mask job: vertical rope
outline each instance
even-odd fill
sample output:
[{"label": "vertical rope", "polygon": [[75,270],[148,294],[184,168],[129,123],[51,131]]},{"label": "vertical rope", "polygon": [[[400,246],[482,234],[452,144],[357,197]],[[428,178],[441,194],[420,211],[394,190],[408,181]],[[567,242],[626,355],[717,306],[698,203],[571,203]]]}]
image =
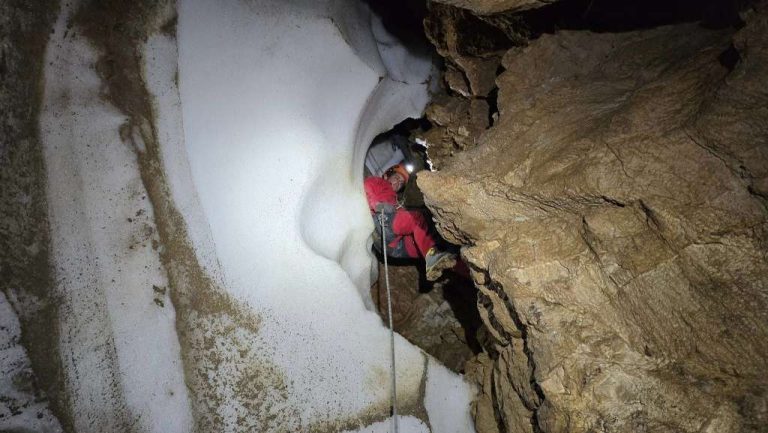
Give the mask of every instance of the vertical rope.
[{"label": "vertical rope", "polygon": [[395,343],[393,326],[392,309],[391,294],[389,282],[385,227],[385,218],[384,209],[382,209],[380,219],[382,235],[382,251],[384,259],[385,279],[387,295],[387,300],[388,314],[390,333],[391,363],[391,397],[392,419],[392,433],[398,433],[397,406],[396,381],[395,348]]}]

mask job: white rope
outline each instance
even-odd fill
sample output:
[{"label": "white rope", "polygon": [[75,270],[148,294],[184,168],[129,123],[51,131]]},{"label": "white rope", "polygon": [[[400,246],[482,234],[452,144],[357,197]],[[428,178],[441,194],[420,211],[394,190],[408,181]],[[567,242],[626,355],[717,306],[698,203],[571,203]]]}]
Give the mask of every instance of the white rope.
[{"label": "white rope", "polygon": [[392,418],[392,429],[393,433],[398,433],[397,406],[396,381],[395,348],[395,343],[393,326],[391,294],[389,282],[385,227],[384,209],[382,209],[380,219],[382,235],[382,254],[384,258],[385,281],[386,285],[387,297],[388,314],[390,333],[391,361],[391,396]]}]

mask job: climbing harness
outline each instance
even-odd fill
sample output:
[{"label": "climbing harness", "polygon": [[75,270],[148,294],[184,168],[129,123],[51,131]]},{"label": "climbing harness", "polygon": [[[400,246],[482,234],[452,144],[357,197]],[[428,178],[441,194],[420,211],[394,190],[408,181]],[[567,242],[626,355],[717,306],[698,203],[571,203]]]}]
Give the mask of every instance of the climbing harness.
[{"label": "climbing harness", "polygon": [[393,326],[391,294],[389,282],[387,254],[386,233],[385,226],[386,222],[384,209],[381,210],[380,221],[382,237],[382,248],[384,261],[385,279],[387,298],[388,315],[390,334],[391,362],[391,397],[392,419],[392,433],[398,433],[397,408],[396,379],[395,350],[395,343]]},{"label": "climbing harness", "polygon": [[[410,256],[407,251],[405,239],[401,237],[398,242],[393,242],[397,237],[392,228],[392,223],[394,222],[395,212],[384,208],[384,217],[376,216],[373,218],[375,229],[373,233],[374,246],[377,251],[383,255],[385,254],[389,257],[400,258],[409,258]],[[387,242],[386,249],[382,249],[382,231],[386,231],[386,236]]]}]

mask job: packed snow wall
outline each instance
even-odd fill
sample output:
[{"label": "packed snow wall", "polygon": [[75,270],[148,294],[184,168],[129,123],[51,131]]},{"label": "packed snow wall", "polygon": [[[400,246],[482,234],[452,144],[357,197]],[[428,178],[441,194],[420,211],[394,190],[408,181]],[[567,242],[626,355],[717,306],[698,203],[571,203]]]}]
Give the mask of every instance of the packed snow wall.
[{"label": "packed snow wall", "polygon": [[[368,237],[373,226],[361,190],[364,151],[374,136],[406,117],[419,115],[427,101],[432,58],[401,46],[365,4],[352,1],[220,1],[184,0],[177,2],[63,2],[46,50],[40,136],[45,170],[51,289],[32,303],[9,299],[22,323],[42,324],[53,330],[46,340],[26,342],[34,366],[51,365],[57,378],[42,384],[65,431],[216,432],[263,431],[386,431],[389,427],[389,334],[376,314],[367,308],[372,260]],[[401,432],[471,432],[469,408],[473,390],[462,380],[401,338],[397,338],[399,418]],[[48,360],[35,347],[51,341]]]}]

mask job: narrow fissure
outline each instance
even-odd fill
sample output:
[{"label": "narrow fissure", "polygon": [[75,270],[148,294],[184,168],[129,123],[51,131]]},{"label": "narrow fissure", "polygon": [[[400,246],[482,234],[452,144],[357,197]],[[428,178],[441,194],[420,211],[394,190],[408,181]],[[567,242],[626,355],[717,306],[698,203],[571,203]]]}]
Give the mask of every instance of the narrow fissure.
[{"label": "narrow fissure", "polygon": [[[411,213],[421,215],[427,225],[427,235],[437,243],[436,247],[457,251],[456,247],[443,240],[431,225],[432,218],[416,182],[419,172],[430,169],[427,150],[415,141],[416,137],[431,129],[428,119],[405,119],[391,130],[378,135],[373,141],[367,153],[364,168],[366,183],[366,191],[369,201],[379,199],[378,191],[369,186],[369,178],[386,178],[396,165],[405,168],[408,178],[396,196],[392,215],[388,222],[387,235],[391,236],[388,243],[396,242],[397,246],[389,254],[389,279],[393,297],[393,325],[398,333],[442,362],[454,371],[463,372],[465,363],[480,351],[476,334],[481,322],[474,306],[476,291],[465,270],[461,268],[446,271],[438,281],[429,281],[425,270],[426,262],[413,228],[401,221],[396,213]],[[387,322],[386,288],[380,234],[375,232],[372,250],[378,262],[378,279],[371,285],[371,294],[376,308],[383,320]],[[382,229],[379,223],[375,230]]]}]

